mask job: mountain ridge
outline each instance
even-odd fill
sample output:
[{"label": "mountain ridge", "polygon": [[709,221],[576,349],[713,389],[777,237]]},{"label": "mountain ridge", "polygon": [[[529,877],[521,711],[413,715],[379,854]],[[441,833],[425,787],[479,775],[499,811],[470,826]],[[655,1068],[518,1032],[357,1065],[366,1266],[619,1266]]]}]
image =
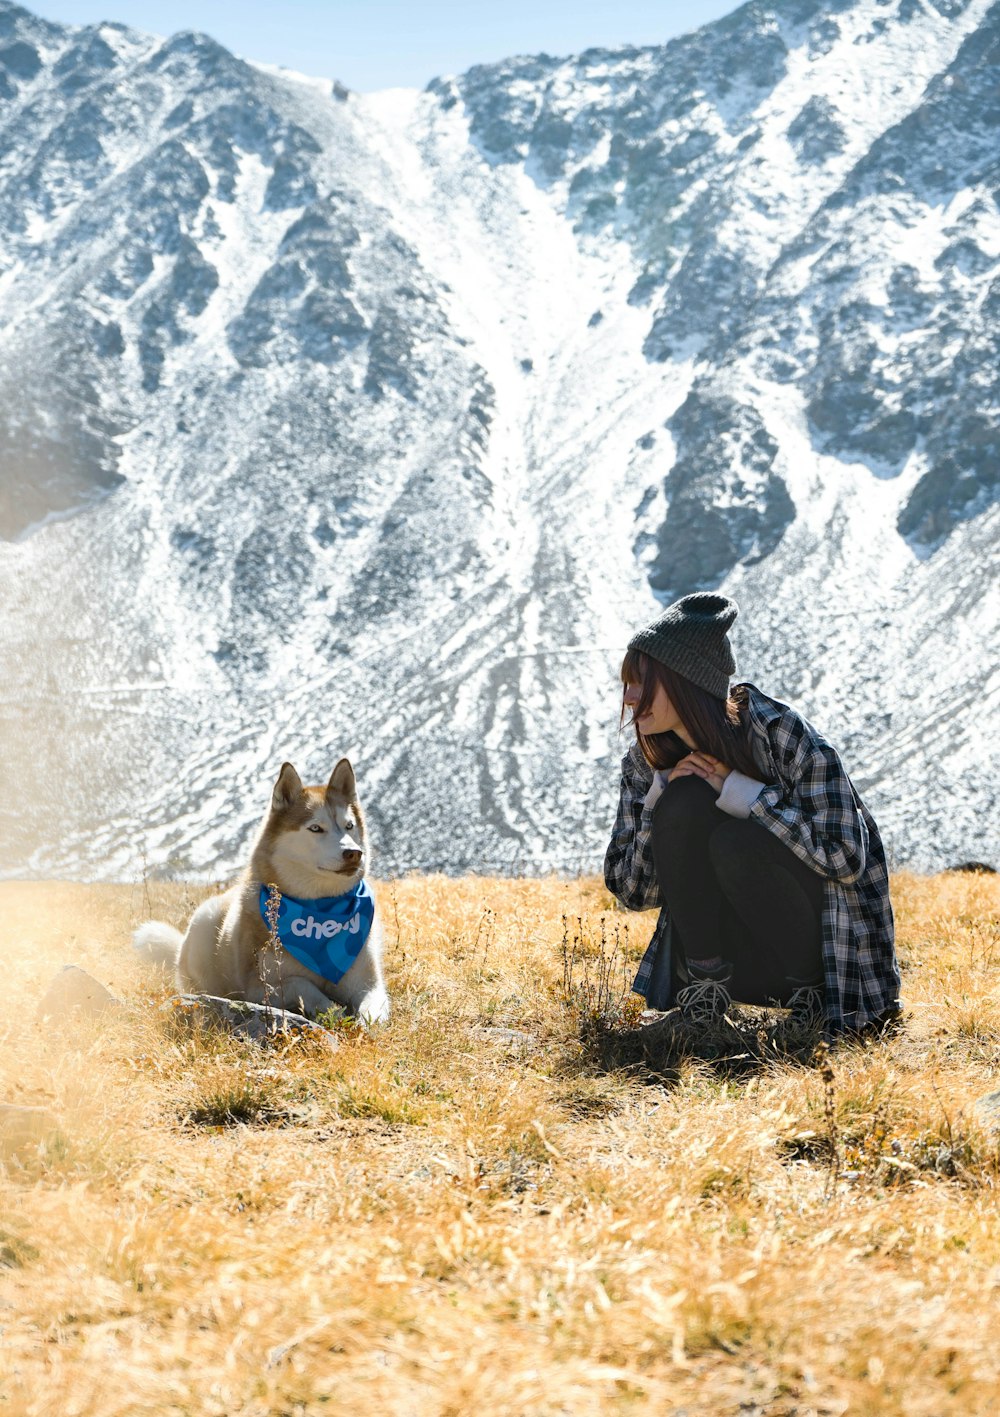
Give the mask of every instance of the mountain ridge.
[{"label": "mountain ridge", "polygon": [[[841,745],[900,862],[924,867],[997,854],[996,645],[996,333],[990,313],[1000,281],[999,177],[988,139],[998,119],[989,97],[1000,5],[754,2],[669,45],[510,61],[410,90],[363,96],[238,60],[205,36],[147,37],[111,24],[73,31],[0,3],[0,388],[0,568],[5,734],[55,832],[24,815],[19,774],[0,789],[9,874],[221,873],[237,863],[282,755],[319,779],[342,750],[354,754],[386,868],[595,867],[616,793],[616,660],[631,628],[655,615],[659,599],[718,583],[745,606],[736,632],[741,669],[815,718]],[[932,163],[935,145],[952,154],[951,176]]]}]

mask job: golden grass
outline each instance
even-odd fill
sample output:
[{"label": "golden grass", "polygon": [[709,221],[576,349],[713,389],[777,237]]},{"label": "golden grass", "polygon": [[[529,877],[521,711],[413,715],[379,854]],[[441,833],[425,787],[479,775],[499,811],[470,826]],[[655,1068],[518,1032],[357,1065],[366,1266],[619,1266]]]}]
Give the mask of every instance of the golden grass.
[{"label": "golden grass", "polygon": [[[601,1034],[586,1039],[563,991],[564,915],[593,982],[613,941],[634,961],[652,920],[609,914],[611,902],[597,882],[406,879],[381,888],[394,1022],[374,1038],[343,1030],[336,1053],[304,1040],[262,1050],[226,1036],[184,1036],[159,1007],[168,990],[131,958],[128,931],[150,914],[181,923],[202,892],[173,886],[0,885],[6,979],[0,1100],[50,1107],[59,1136],[0,1165],[0,1414],[220,1414],[573,1414],[681,1410],[693,1417],[733,1414],[963,1414],[995,1412],[1000,1381],[1000,1163],[996,1138],[974,1116],[973,1099],[1000,1086],[1000,886],[988,877],[896,878],[895,887],[909,1026],[890,1041],[832,1050],[833,1083],[794,1059],[740,1068],[690,1057],[654,1073],[601,1070]],[[34,1005],[60,965],[75,962],[118,991],[127,1008],[103,1025],[35,1024]]]}]

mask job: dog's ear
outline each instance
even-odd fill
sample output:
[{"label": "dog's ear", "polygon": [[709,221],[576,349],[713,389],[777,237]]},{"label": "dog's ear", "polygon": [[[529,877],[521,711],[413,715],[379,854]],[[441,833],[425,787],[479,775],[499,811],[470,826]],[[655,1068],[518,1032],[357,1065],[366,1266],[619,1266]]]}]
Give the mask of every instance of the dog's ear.
[{"label": "dog's ear", "polygon": [[297,772],[290,763],[284,761],[274,787],[272,795],[272,808],[279,810],[289,807],[303,795],[303,784]]},{"label": "dog's ear", "polygon": [[353,768],[348,758],[342,758],[335,767],[329,781],[326,791],[327,797],[335,796],[345,798],[350,802],[356,799],[356,781]]}]

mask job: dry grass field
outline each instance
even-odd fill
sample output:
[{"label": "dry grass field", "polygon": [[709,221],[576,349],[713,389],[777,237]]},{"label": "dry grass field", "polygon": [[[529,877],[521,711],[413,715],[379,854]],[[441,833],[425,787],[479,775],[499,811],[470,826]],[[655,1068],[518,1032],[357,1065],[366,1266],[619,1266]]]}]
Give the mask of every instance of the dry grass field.
[{"label": "dry grass field", "polygon": [[[49,1107],[60,1130],[0,1160],[0,1416],[388,1414],[767,1414],[988,1414],[1000,1408],[1000,1233],[998,1140],[972,1103],[1000,1085],[1000,885],[983,875],[895,879],[908,1022],[891,1040],[834,1047],[826,1069],[734,1034],[730,1051],[640,1044],[628,1017],[595,1019],[622,980],[613,949],[637,958],[652,919],[618,914],[598,882],[406,879],[381,887],[394,1022],[375,1036],[340,1029],[337,1049],[293,1038],[266,1049],[224,1035],[186,1035],[162,1004],[169,990],[131,958],[129,930],[151,914],[182,923],[202,891],[153,883],[130,886],[0,885],[5,996],[0,1101]],[[35,1022],[36,1001],[62,963],[77,963],[121,994],[126,1006],[105,1023]],[[576,956],[566,989],[563,940]]]}]

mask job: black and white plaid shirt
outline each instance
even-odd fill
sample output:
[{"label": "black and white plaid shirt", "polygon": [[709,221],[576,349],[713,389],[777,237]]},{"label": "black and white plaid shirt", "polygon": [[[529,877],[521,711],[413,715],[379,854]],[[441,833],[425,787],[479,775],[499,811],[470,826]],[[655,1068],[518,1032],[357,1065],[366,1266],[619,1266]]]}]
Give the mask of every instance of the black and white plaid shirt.
[{"label": "black and white plaid shirt", "polygon": [[[750,808],[750,817],[775,834],[794,854],[825,878],[822,941],[827,1025],[831,1032],[861,1029],[898,1009],[900,983],[885,855],[876,824],[856,792],[835,749],[796,712],[748,684],[751,746],[765,786]],[[660,908],[659,920],[632,987],[655,1009],[667,1009],[672,999],[671,922],[654,871],[651,842],[653,809],[644,802],[654,774],[635,743],[623,759],[619,808],[605,859],[605,880],[609,890],[629,910]]]}]

